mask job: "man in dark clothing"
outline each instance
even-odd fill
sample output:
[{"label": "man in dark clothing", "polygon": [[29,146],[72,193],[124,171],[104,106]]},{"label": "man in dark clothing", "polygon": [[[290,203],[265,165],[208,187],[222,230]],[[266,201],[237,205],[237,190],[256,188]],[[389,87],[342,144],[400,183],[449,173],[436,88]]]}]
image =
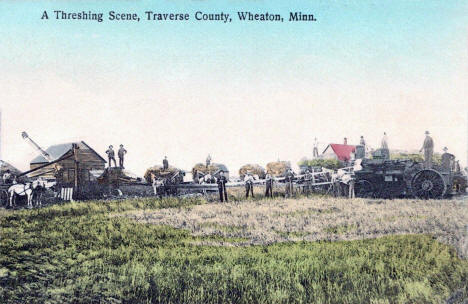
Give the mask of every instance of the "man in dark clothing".
[{"label": "man in dark clothing", "polygon": [[113,149],[113,147],[114,146],[110,145],[108,151],[107,149],[106,153],[108,156],[108,163],[110,168],[111,166],[111,161],[115,162],[114,163],[115,168],[116,166],[115,153]]},{"label": "man in dark clothing", "polygon": [[365,140],[363,136],[360,136],[360,145],[365,146],[366,144]]},{"label": "man in dark clothing", "polygon": [[304,176],[304,180],[303,193],[308,196],[311,190],[311,184],[313,177],[309,169],[308,168],[305,172]]},{"label": "man in dark clothing", "polygon": [[226,188],[227,179],[224,175],[224,171],[220,171],[218,180],[217,181],[220,199],[221,202],[223,202],[223,198],[225,202],[228,202],[228,200]]},{"label": "man in dark clothing", "polygon": [[206,159],[206,168],[208,168],[211,164],[211,157],[208,153],[208,155]]},{"label": "man in dark clothing", "polygon": [[163,160],[163,169],[166,170],[169,168],[168,159],[167,161],[167,156],[165,156],[165,158]]},{"label": "man in dark clothing", "polygon": [[425,134],[426,136],[421,149],[420,150],[421,153],[424,149],[424,165],[425,169],[429,169],[432,168],[432,164],[433,150],[434,144],[433,140],[429,135],[429,131],[426,131]]},{"label": "man in dark clothing", "polygon": [[119,150],[118,151],[119,163],[119,167],[123,169],[124,167],[124,157],[127,152],[127,151],[121,143]]},{"label": "man in dark clothing", "polygon": [[268,173],[265,178],[266,182],[265,180],[266,188],[265,197],[273,197],[272,195],[272,191],[273,179],[272,175]]},{"label": "man in dark clothing", "polygon": [[251,196],[254,197],[253,190],[253,177],[248,171],[244,179],[246,190],[246,198],[248,198],[249,194],[250,192],[251,194]]},{"label": "man in dark clothing", "polygon": [[360,136],[360,145],[363,146],[364,153],[364,157],[365,157],[366,149],[366,142],[363,136]]},{"label": "man in dark clothing", "polygon": [[455,157],[454,155],[447,152],[449,148],[445,147],[443,149],[444,153],[441,156],[441,167],[446,171],[450,171],[452,168]]}]

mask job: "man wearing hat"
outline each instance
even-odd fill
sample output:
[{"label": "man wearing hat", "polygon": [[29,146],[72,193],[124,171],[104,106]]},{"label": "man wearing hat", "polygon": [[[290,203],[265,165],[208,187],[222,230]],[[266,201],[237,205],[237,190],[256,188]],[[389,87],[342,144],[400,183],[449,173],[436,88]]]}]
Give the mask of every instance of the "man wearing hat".
[{"label": "man wearing hat", "polygon": [[224,174],[224,172],[222,169],[219,173],[219,177],[217,180],[218,187],[220,199],[221,202],[225,201],[228,202],[228,200],[226,188],[227,179]]},{"label": "man wearing hat", "polygon": [[273,197],[272,192],[273,180],[273,176],[269,173],[267,173],[265,179],[266,190],[265,193],[265,197]]},{"label": "man wearing hat", "polygon": [[444,153],[441,156],[441,165],[445,172],[446,171],[450,171],[452,167],[453,162],[455,158],[453,154],[447,153],[448,149],[449,148],[445,147],[443,149]]},{"label": "man wearing hat", "polygon": [[246,198],[248,198],[250,193],[252,197],[254,197],[253,190],[253,176],[249,173],[251,172],[247,172],[244,178],[245,185],[246,191]]},{"label": "man wearing hat", "polygon": [[294,174],[292,170],[293,169],[288,169],[288,170],[285,177],[286,185],[285,197],[292,197],[294,190],[293,186]]},{"label": "man wearing hat", "polygon": [[313,151],[313,156],[314,158],[318,158],[319,154],[318,149],[318,142],[316,137],[314,138]]},{"label": "man wearing hat", "polygon": [[110,145],[107,151],[106,152],[107,156],[108,154],[108,163],[110,168],[111,166],[111,161],[115,162],[114,163],[115,168],[116,166],[115,151],[114,152],[113,147],[114,146]]},{"label": "man wearing hat", "polygon": [[427,170],[428,169],[432,168],[433,146],[434,147],[433,139],[429,136],[429,131],[426,131],[425,134],[426,136],[421,149],[420,150],[421,153],[424,149],[424,166]]},{"label": "man wearing hat", "polygon": [[206,159],[206,168],[208,168],[211,164],[211,157],[209,153]]},{"label": "man wearing hat", "polygon": [[124,157],[127,152],[128,151],[124,148],[123,144],[121,144],[118,151],[119,163],[119,167],[123,169],[124,167]]}]

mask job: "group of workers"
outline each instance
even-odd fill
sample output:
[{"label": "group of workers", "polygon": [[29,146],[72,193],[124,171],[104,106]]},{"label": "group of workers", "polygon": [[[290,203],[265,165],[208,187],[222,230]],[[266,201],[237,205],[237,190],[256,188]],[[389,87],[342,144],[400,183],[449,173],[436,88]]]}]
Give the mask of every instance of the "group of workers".
[{"label": "group of workers", "polygon": [[[426,131],[424,141],[420,152],[424,152],[424,168],[431,168],[433,156],[434,142],[428,130]],[[216,173],[218,179],[213,179],[213,182],[217,183],[219,192],[220,202],[228,201],[226,186],[228,180],[223,169]],[[447,152],[448,148],[444,147],[444,153],[441,157],[441,167],[459,172],[461,167],[453,155]],[[287,169],[284,176],[285,182],[285,197],[291,197],[294,192],[293,184],[295,177],[294,173],[291,169]],[[245,184],[245,197],[254,197],[253,187],[255,179],[251,172],[247,172],[243,180]],[[274,177],[268,172],[265,177],[265,197],[273,197],[273,187]],[[384,131],[380,145],[380,149],[383,157],[388,158],[390,157],[387,133]],[[119,167],[124,169],[124,158],[127,151],[121,144],[118,151],[119,163]],[[112,144],[106,152],[108,156],[109,168],[113,162],[116,167],[115,153]],[[157,195],[157,188],[163,185],[163,182],[159,181],[154,174],[151,175],[154,191]],[[319,156],[318,147],[319,141],[314,137],[313,152],[314,159]],[[169,163],[166,155],[163,160],[163,170],[169,170]],[[360,136],[359,145],[363,146],[366,152],[366,143],[364,136]],[[206,169],[211,165],[211,157],[209,154],[206,159]],[[307,181],[303,191],[311,190]],[[311,175],[309,170],[306,170],[305,175],[308,182],[307,174]],[[4,180],[9,178],[7,172],[3,177]],[[347,145],[347,139],[345,136],[343,144]]]},{"label": "group of workers", "polygon": [[[108,149],[105,153],[107,154],[108,158],[108,165],[110,169],[111,166],[112,160],[114,164],[114,167],[117,167],[115,156],[115,152],[113,148],[113,145],[110,145]],[[127,151],[124,147],[123,144],[120,144],[120,146],[118,152],[117,152],[119,160],[119,167],[123,169],[124,169],[124,158],[127,153]]]},{"label": "group of workers", "polygon": [[[424,167],[428,169],[432,167],[433,163],[434,143],[429,131],[425,131],[425,138],[422,146],[419,152],[423,152],[424,158]],[[390,151],[389,149],[387,133],[384,131],[381,141],[380,145],[380,149],[381,153],[384,158],[390,158]],[[366,142],[364,136],[360,136],[360,140],[359,145],[363,146],[366,152]],[[317,138],[315,138],[314,145],[314,157],[318,156],[317,142]],[[344,140],[344,144],[347,145],[347,139],[345,136]],[[444,150],[445,154],[447,152],[447,148],[445,146]]]},{"label": "group of workers", "polygon": [[[245,197],[248,198],[249,196],[253,198],[254,196],[253,188],[255,179],[251,172],[247,172],[242,180],[245,184]],[[227,180],[224,175],[224,171],[220,171],[220,175],[217,181],[220,198],[220,202],[227,201],[227,197],[226,186]],[[285,197],[290,197],[294,194],[293,184],[295,176],[292,169],[288,169],[285,176],[286,188]],[[268,173],[265,176],[265,197],[273,197],[273,188],[274,178],[272,174]]]}]

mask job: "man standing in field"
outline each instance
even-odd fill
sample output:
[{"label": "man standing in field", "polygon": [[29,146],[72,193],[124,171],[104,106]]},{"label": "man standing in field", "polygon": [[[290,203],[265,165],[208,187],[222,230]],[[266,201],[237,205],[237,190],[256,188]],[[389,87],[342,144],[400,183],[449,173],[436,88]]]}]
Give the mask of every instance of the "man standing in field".
[{"label": "man standing in field", "polygon": [[432,164],[433,150],[434,144],[433,140],[429,135],[429,131],[426,131],[425,134],[426,136],[421,149],[420,150],[421,153],[424,149],[424,166],[427,170],[428,169],[432,168]]},{"label": "man standing in field", "polygon": [[118,151],[119,163],[119,167],[123,169],[124,169],[124,157],[127,152],[128,151],[124,148],[123,144],[121,144],[119,149]]},{"label": "man standing in field", "polygon": [[305,195],[309,195],[311,188],[312,175],[309,169],[308,168],[305,172],[304,177],[304,181],[303,192]]},{"label": "man standing in field", "polygon": [[165,156],[163,160],[163,170],[168,170],[169,166],[168,159],[167,161],[167,156]]},{"label": "man standing in field", "polygon": [[273,197],[272,192],[273,178],[271,174],[267,173],[265,179],[266,188],[265,197]]},{"label": "man standing in field", "polygon": [[244,178],[245,185],[246,189],[246,198],[250,197],[249,196],[249,193],[251,193],[252,198],[254,197],[253,190],[253,176],[249,173],[251,172],[247,172]]},{"label": "man standing in field", "polygon": [[293,174],[292,169],[288,169],[287,173],[285,177],[286,185],[285,197],[292,197],[294,189],[293,188],[294,172]]},{"label": "man standing in field", "polygon": [[115,168],[116,167],[115,152],[112,145],[111,144],[106,152],[105,152],[108,156],[108,166],[111,167],[111,161],[115,162],[114,163]]},{"label": "man standing in field", "polygon": [[152,184],[154,195],[157,195],[162,196],[160,195],[161,193],[160,188],[162,185],[163,184],[162,181],[158,180],[156,176],[152,171],[151,174],[151,178]]},{"label": "man standing in field", "polygon": [[228,202],[228,200],[226,188],[227,179],[224,175],[224,171],[222,169],[219,173],[219,177],[217,181],[220,199],[220,202],[223,202],[223,198],[225,202]]}]

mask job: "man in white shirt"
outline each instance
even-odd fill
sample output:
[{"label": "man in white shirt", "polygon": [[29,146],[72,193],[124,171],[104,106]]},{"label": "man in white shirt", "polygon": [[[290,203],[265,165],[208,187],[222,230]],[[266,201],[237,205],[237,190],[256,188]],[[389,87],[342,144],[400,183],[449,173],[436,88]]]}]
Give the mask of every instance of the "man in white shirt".
[{"label": "man in white shirt", "polygon": [[244,178],[245,185],[246,189],[246,198],[248,198],[250,193],[252,197],[254,197],[253,190],[253,176],[249,173],[251,172],[247,172]]}]

